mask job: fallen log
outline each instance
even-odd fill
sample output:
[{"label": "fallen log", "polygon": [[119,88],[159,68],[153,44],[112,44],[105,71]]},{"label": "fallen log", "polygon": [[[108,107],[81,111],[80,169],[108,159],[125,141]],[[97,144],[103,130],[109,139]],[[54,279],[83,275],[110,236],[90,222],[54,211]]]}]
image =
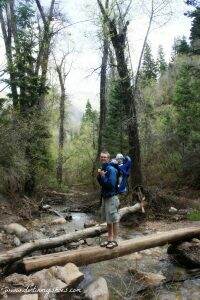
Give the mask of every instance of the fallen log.
[{"label": "fallen log", "polygon": [[200,228],[194,227],[187,228],[174,230],[167,232],[163,232],[158,234],[154,234],[147,236],[124,241],[119,244],[119,246],[111,250],[111,249],[102,248],[98,246],[77,250],[68,251],[40,256],[25,258],[22,261],[22,266],[25,271],[28,272],[35,270],[39,270],[44,268],[48,268],[55,265],[63,265],[69,262],[76,264],[78,266],[85,265],[111,259],[130,254],[131,253],[159,246],[163,246],[167,243],[171,243],[182,240],[187,240],[200,235]]},{"label": "fallen log", "polygon": [[[134,206],[126,207],[121,208],[119,211],[120,219],[126,215],[132,213],[134,213],[140,210],[141,209],[142,209],[141,203],[136,203]],[[148,203],[146,202],[142,204],[144,205],[142,206],[144,206]]]},{"label": "fallen log", "polygon": [[[40,239],[29,242],[22,245],[13,249],[0,253],[0,266],[13,262],[22,258],[26,255],[29,254],[34,251],[39,250],[51,248],[56,248],[54,247],[60,246],[64,244],[69,244],[76,241],[90,237],[93,237],[98,236],[106,232],[107,232],[106,224],[104,223],[97,226],[96,226],[82,230],[77,231],[72,233],[61,235],[57,237],[52,238]],[[120,216],[120,218],[129,213],[133,213],[139,210],[141,207],[139,203],[138,203],[131,207],[125,207],[119,210]]]},{"label": "fallen log", "polygon": [[34,251],[39,250],[56,247],[64,244],[68,244],[88,237],[94,237],[102,234],[106,232],[107,230],[106,225],[100,225],[102,226],[97,226],[89,228],[71,233],[58,236],[58,237],[42,239],[36,240],[23,244],[20,246],[10,250],[0,253],[0,266],[13,262],[20,259],[26,255]]}]

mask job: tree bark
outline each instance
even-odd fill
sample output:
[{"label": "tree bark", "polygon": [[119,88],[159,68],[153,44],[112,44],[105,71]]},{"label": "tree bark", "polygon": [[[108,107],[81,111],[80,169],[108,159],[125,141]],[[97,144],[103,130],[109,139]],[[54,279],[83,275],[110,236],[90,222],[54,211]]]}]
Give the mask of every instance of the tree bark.
[{"label": "tree bark", "polygon": [[78,250],[66,251],[60,253],[50,254],[45,255],[26,258],[23,259],[22,264],[27,272],[38,270],[56,265],[63,265],[70,262],[78,266],[86,265],[98,262],[115,258],[126,255],[146,249],[164,245],[167,243],[172,243],[178,241],[190,239],[196,237],[200,235],[200,228],[196,227],[191,227],[187,228],[174,230],[168,232],[164,232],[157,234],[152,234],[148,236],[132,239],[120,242],[119,246],[113,249],[108,249],[97,246]]},{"label": "tree bark", "polygon": [[55,0],[51,0],[51,2],[48,15],[45,17],[44,11],[41,5],[39,0],[35,0],[42,19],[44,24],[43,34],[41,43],[40,44],[35,71],[37,77],[41,68],[40,92],[41,90],[41,92],[38,99],[38,107],[41,111],[44,107],[44,99],[46,92],[45,85],[46,87],[46,80],[48,64],[50,51],[51,42],[53,34],[51,26],[51,24],[53,16],[53,12],[55,4]]},{"label": "tree bark", "polygon": [[[2,8],[0,5],[0,19],[1,27],[3,35],[4,42],[6,53],[7,62],[9,77],[10,75],[10,84],[11,92],[12,96],[13,106],[16,110],[17,107],[18,101],[18,95],[17,91],[16,78],[14,70],[12,52],[12,46],[11,33],[12,25],[11,20],[7,15],[7,20],[5,20],[3,14]],[[8,7],[9,3],[6,3],[7,10],[8,12]]]},{"label": "tree bark", "polygon": [[[103,142],[103,138],[106,121],[107,103],[106,87],[107,85],[107,67],[108,63],[109,47],[109,39],[107,34],[105,31],[105,24],[106,22],[104,18],[103,23],[103,52],[101,68],[100,79],[100,111],[99,124],[98,143],[97,160],[99,156],[101,151],[102,151],[104,146]],[[106,0],[105,10],[106,9],[108,9],[109,1],[110,0]]]},{"label": "tree bark", "polygon": [[[68,244],[75,241],[86,238],[90,237],[94,237],[102,234],[106,232],[107,232],[106,224],[105,223],[98,226],[96,226],[75,232],[67,234],[62,235],[54,238],[42,239],[26,243],[20,246],[0,254],[0,266],[13,262],[20,259],[26,255],[34,251],[44,249],[53,248],[64,244]],[[141,205],[138,203],[131,207],[125,207],[119,210],[120,215],[120,219],[125,215],[129,213],[133,213],[141,209]]]},{"label": "tree bark", "polygon": [[63,178],[63,151],[65,139],[64,122],[65,124],[65,102],[66,98],[65,85],[65,76],[66,75],[62,74],[62,65],[59,67],[58,65],[56,69],[59,77],[60,86],[61,90],[60,105],[60,117],[59,136],[59,143],[57,169],[57,180],[59,184],[62,184]]}]

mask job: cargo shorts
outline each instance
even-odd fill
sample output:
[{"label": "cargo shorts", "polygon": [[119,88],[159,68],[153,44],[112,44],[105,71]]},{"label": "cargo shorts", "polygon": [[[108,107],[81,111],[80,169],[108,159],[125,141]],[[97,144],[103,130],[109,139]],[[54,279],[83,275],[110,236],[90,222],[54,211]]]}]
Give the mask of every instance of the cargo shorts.
[{"label": "cargo shorts", "polygon": [[118,211],[119,205],[119,200],[117,196],[116,195],[109,198],[103,198],[102,201],[101,210],[101,214],[102,220],[106,222],[108,224],[119,222],[119,215]]}]

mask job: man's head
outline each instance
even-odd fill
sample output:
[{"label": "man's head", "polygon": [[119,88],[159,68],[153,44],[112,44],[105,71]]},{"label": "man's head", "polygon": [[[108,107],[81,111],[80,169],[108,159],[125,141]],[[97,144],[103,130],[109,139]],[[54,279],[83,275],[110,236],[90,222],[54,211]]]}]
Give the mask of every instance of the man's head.
[{"label": "man's head", "polygon": [[110,154],[106,151],[102,151],[100,155],[100,161],[103,165],[103,163],[108,163],[110,160]]},{"label": "man's head", "polygon": [[116,155],[116,160],[118,164],[123,163],[123,158],[124,158],[122,154],[120,153]]}]

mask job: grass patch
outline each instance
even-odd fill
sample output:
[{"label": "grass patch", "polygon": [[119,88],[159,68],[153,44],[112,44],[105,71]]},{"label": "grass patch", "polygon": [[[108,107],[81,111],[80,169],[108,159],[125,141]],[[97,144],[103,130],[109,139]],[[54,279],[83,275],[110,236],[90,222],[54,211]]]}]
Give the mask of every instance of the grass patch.
[{"label": "grass patch", "polygon": [[191,221],[200,221],[200,210],[195,210],[193,211],[188,213],[187,215],[187,219]]}]

